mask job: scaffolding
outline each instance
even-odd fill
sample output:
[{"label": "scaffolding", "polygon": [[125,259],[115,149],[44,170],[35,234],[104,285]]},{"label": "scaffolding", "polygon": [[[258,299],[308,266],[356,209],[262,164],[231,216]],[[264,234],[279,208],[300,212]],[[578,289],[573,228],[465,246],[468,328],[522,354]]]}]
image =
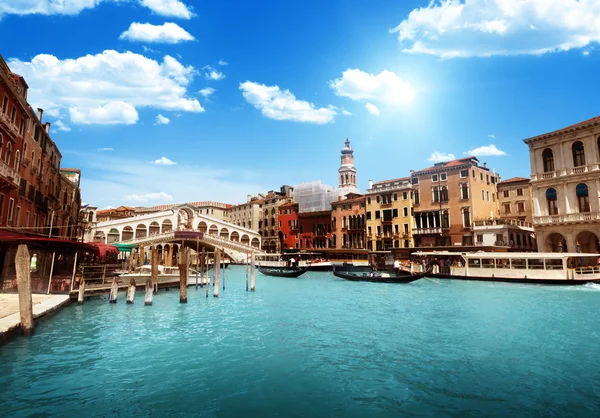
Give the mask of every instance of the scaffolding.
[{"label": "scaffolding", "polygon": [[302,183],[294,187],[294,201],[299,205],[299,213],[323,211],[331,211],[331,203],[338,199],[338,192],[337,188],[323,184],[321,181],[313,181],[311,182]]}]

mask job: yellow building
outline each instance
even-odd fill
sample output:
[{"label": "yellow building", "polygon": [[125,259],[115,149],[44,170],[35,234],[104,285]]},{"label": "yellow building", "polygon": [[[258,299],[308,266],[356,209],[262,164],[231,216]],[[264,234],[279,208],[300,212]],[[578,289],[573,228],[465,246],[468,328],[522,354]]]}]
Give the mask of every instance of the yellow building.
[{"label": "yellow building", "polygon": [[408,258],[408,248],[413,247],[412,231],[413,227],[413,216],[412,189],[410,177],[396,179],[388,180],[375,183],[369,182],[369,188],[365,194],[366,202],[366,226],[367,250],[372,251],[390,251],[395,257]]}]

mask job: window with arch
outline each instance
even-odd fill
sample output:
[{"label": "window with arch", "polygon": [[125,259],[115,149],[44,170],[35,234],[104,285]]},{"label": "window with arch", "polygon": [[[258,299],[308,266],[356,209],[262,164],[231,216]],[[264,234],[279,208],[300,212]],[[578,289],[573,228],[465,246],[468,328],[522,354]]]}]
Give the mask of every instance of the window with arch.
[{"label": "window with arch", "polygon": [[573,161],[574,167],[582,166],[585,165],[585,155],[584,146],[582,142],[581,141],[577,141],[573,143],[572,147]]},{"label": "window with arch", "polygon": [[579,207],[579,212],[590,212],[589,197],[588,187],[585,183],[581,183],[576,186],[576,193],[578,201]]},{"label": "window with arch", "polygon": [[342,221],[342,228],[346,228],[347,226],[346,222],[346,218],[347,217],[343,216]]},{"label": "window with arch", "polygon": [[558,215],[557,194],[556,189],[554,188],[549,188],[546,192],[546,196],[548,207],[549,216],[550,215]]},{"label": "window with arch", "polygon": [[5,154],[5,161],[7,165],[10,165],[10,161],[12,152],[12,144],[9,142],[7,142]]},{"label": "window with arch", "polygon": [[2,157],[2,153],[3,141],[3,137],[1,133],[0,136],[0,158]]},{"label": "window with arch", "polygon": [[542,155],[543,161],[543,168],[544,172],[551,172],[555,171],[554,168],[554,162],[553,153],[552,149],[548,148],[547,148],[543,151]]},{"label": "window with arch", "polygon": [[15,154],[15,163],[14,167],[18,172],[20,161],[20,153],[18,149]]},{"label": "window with arch", "polygon": [[447,186],[442,186],[440,192],[440,201],[443,202],[448,202],[449,198],[448,195],[448,191]]}]

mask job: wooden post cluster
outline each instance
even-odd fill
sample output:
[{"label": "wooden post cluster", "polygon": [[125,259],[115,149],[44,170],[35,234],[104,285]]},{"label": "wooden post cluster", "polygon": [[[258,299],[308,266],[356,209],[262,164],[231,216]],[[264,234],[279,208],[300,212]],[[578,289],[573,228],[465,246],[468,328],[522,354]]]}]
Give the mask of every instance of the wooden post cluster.
[{"label": "wooden post cluster", "polygon": [[178,263],[180,278],[180,303],[187,303],[187,294],[188,272],[188,264],[189,248],[184,248],[182,244],[182,247],[179,253],[179,265]]},{"label": "wooden post cluster", "polygon": [[219,279],[220,271],[220,250],[219,248],[215,248],[214,259],[213,272],[214,270],[214,281],[213,287],[214,289],[213,294],[214,298],[219,296],[219,292],[220,278]]},{"label": "wooden post cluster", "polygon": [[33,334],[33,330],[34,326],[33,321],[33,315],[32,292],[30,272],[30,255],[26,244],[20,244],[16,252],[15,262],[17,281],[21,327],[24,335],[28,336]]}]

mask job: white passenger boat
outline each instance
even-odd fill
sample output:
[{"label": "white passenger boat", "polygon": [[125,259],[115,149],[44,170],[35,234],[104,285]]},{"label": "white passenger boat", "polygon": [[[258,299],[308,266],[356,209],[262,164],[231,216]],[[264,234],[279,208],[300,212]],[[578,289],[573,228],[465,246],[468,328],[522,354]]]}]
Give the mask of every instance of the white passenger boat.
[{"label": "white passenger boat", "polygon": [[[144,284],[146,279],[151,277],[151,273],[152,265],[144,265],[139,267],[138,267],[132,272],[119,275],[119,279],[127,282],[132,278],[136,279],[136,284],[139,285]],[[170,267],[159,265],[158,268],[158,284],[169,283],[179,283],[180,279],[178,267]],[[207,283],[208,277],[205,272],[204,281],[199,272],[194,269],[190,268],[188,270],[188,283],[195,283],[196,274],[198,274],[198,283]]]},{"label": "white passenger boat", "polygon": [[[578,285],[587,283],[600,282],[600,255],[585,253],[522,253],[512,252],[508,253],[492,252],[462,252],[436,251],[432,252],[414,252],[412,256],[427,257],[432,267],[431,277],[474,280],[566,285]],[[417,263],[417,270],[423,269]]]}]

